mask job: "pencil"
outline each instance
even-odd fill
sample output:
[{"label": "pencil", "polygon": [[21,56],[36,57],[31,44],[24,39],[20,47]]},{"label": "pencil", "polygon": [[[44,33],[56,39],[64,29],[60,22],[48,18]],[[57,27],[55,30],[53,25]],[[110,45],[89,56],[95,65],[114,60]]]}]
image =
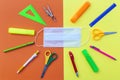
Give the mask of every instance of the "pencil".
[{"label": "pencil", "polygon": [[79,18],[81,16],[82,16],[83,13],[87,10],[90,5],[90,2],[86,1],[82,6],[75,14],[71,19],[71,22],[75,23]]},{"label": "pencil", "polygon": [[27,46],[34,44],[33,40],[32,42],[28,42],[24,44],[19,45],[11,48],[9,48],[5,50],[2,51],[5,52],[5,53],[11,51],[21,48]]}]

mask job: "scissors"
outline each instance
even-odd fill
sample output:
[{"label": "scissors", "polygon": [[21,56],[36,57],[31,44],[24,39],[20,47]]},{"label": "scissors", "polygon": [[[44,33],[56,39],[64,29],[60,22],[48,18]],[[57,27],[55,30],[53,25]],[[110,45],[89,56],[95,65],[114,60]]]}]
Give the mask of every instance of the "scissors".
[{"label": "scissors", "polygon": [[114,34],[118,32],[104,32],[99,29],[96,29],[96,28],[92,30],[93,39],[95,40],[99,40],[105,35]]},{"label": "scissors", "polygon": [[49,66],[53,61],[57,59],[57,54],[56,53],[52,53],[50,52],[52,51],[49,50],[45,51],[45,64],[44,69],[42,73],[41,78],[43,78],[46,71]]},{"label": "scissors", "polygon": [[43,8],[47,15],[51,17],[54,22],[56,21],[56,19],[51,10],[49,6],[46,7],[48,8],[43,7]]}]

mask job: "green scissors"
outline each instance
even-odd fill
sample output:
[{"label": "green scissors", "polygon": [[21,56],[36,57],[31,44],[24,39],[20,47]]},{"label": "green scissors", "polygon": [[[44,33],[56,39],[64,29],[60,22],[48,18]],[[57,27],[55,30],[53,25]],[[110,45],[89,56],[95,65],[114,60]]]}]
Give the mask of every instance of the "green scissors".
[{"label": "green scissors", "polygon": [[105,35],[114,34],[118,32],[104,32],[99,29],[95,28],[92,30],[92,32],[93,38],[92,36],[93,40],[99,40]]},{"label": "green scissors", "polygon": [[45,51],[45,64],[44,69],[42,73],[41,78],[43,78],[46,71],[49,66],[53,61],[57,59],[57,54],[53,52],[52,54],[50,50],[46,50],[48,51]]}]

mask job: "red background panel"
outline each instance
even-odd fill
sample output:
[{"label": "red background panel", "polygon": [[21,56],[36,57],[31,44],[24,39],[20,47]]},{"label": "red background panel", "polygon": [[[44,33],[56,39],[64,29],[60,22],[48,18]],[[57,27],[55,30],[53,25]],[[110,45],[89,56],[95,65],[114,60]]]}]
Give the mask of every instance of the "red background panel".
[{"label": "red background panel", "polygon": [[[0,80],[41,80],[41,78],[40,78],[42,71],[44,67],[45,58],[44,56],[44,52],[49,49],[50,50],[53,52],[56,52],[58,55],[58,59],[50,65],[43,79],[42,80],[63,80],[63,49],[61,48],[51,48],[37,47],[34,45],[29,46],[19,49],[7,53],[3,53],[2,50],[15,46],[21,44],[34,40],[34,36],[12,35],[14,34],[8,34],[8,28],[10,27],[14,27],[30,29],[34,29],[36,32],[44,28],[44,26],[38,23],[17,14],[25,8],[30,4],[32,4],[37,11],[41,16],[47,24],[46,28],[47,27],[62,27],[63,25],[63,1],[61,0],[1,0],[0,3],[0,43]],[[19,74],[16,73],[19,68],[31,57],[36,50],[39,50],[40,52],[37,58],[36,58]],[[42,8],[43,6],[47,6],[48,4],[51,8],[54,14],[57,19],[57,22],[53,22],[50,17],[47,16],[47,15]],[[38,43],[43,44],[43,33],[42,31],[38,38]]]}]

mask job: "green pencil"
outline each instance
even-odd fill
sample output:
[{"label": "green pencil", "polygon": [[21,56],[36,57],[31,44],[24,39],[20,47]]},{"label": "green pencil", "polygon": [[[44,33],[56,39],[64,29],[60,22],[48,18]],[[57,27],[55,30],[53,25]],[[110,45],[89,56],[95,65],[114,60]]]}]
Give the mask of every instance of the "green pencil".
[{"label": "green pencil", "polygon": [[2,51],[5,52],[5,53],[13,50],[14,50],[27,46],[34,44],[34,42],[28,42],[24,44],[23,44],[10,48],[9,48],[5,50]]}]

